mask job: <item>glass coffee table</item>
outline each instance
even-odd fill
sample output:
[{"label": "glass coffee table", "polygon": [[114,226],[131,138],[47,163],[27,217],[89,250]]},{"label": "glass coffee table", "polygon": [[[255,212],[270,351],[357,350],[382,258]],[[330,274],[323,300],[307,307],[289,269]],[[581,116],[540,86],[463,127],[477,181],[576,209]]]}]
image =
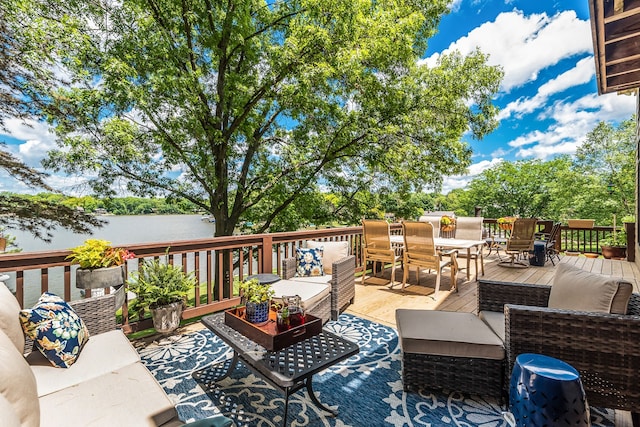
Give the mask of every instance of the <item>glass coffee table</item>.
[{"label": "glass coffee table", "polygon": [[330,332],[324,330],[319,334],[311,337],[278,351],[268,351],[236,330],[226,325],[224,321],[224,312],[202,317],[202,323],[233,349],[233,358],[227,371],[217,381],[231,375],[239,359],[251,370],[275,388],[285,393],[285,406],[282,426],[287,426],[289,396],[305,387],[313,403],[319,408],[336,417],[337,413],[324,406],[317,398],[314,392],[312,383],[313,375],[358,353],[359,349],[358,345]]}]

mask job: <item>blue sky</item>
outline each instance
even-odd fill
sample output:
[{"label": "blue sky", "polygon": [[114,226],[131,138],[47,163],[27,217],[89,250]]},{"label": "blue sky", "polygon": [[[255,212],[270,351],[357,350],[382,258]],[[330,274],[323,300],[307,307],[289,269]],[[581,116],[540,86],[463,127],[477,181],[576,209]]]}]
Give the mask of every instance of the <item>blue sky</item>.
[{"label": "blue sky", "polygon": [[[635,111],[635,96],[613,94],[598,96],[595,77],[595,66],[587,0],[453,0],[450,14],[443,17],[437,34],[431,39],[423,63],[434,64],[440,54],[456,49],[465,54],[478,47],[489,56],[489,63],[502,66],[505,76],[494,103],[501,108],[499,127],[481,141],[467,139],[473,149],[473,163],[467,175],[445,178],[443,191],[464,187],[474,176],[500,161],[526,159],[548,159],[560,154],[573,154],[588,133],[600,121],[617,122],[629,118]],[[46,152],[55,146],[53,137],[43,123],[33,123],[28,127],[15,120],[8,120],[9,134],[0,137],[11,145],[9,149],[31,166],[38,167]],[[62,176],[51,176],[48,181],[54,187],[69,193],[75,193],[76,179]],[[29,192],[23,185],[0,174],[0,191]]]}]

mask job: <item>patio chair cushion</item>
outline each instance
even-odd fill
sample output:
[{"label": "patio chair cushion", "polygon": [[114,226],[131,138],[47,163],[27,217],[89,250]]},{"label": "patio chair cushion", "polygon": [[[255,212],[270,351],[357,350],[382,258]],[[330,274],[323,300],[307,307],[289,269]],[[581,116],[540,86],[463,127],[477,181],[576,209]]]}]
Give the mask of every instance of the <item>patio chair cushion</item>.
[{"label": "patio chair cushion", "polygon": [[[619,283],[624,281],[620,279],[589,272],[565,263],[561,263],[557,266],[549,297],[548,307],[569,310],[594,312],[611,313],[614,296],[619,292]],[[622,305],[627,306],[630,294],[625,299],[624,288],[616,304],[618,310]]]},{"label": "patio chair cushion", "polygon": [[[37,393],[37,387],[35,378],[28,364],[24,358],[21,352],[15,349],[12,341],[5,333],[0,330],[0,379],[0,393],[11,405],[19,420],[22,427],[40,427],[40,408]],[[4,425],[5,417],[4,412],[0,410],[0,424]]]},{"label": "patio chair cushion", "polygon": [[20,353],[24,352],[25,342],[24,333],[20,324],[19,315],[21,309],[17,300],[4,283],[0,283],[0,330],[4,331],[11,340],[13,344]]},{"label": "patio chair cushion", "polygon": [[490,359],[499,360],[504,359],[505,354],[502,341],[485,323],[472,313],[403,309],[396,309],[396,322],[402,350],[405,353],[411,353],[458,357]]},{"label": "patio chair cushion", "polygon": [[54,369],[45,357],[39,352],[31,352],[26,358],[35,376],[38,393],[40,397],[63,389],[100,376],[137,362],[140,360],[139,355],[121,330],[112,330],[101,334],[93,335],[83,348],[82,353],[73,365],[66,369]]},{"label": "patio chair cushion", "polygon": [[173,420],[176,415],[175,407],[156,380],[142,363],[135,363],[117,370],[39,398],[42,417],[40,427],[81,426],[160,426]]},{"label": "patio chair cushion", "polygon": [[318,248],[323,249],[322,260],[323,269],[325,274],[332,274],[333,263],[346,257],[349,255],[349,241],[329,242],[319,242],[309,240],[311,241],[307,241],[307,248],[313,249]]},{"label": "patio chair cushion", "polygon": [[307,310],[317,305],[322,300],[326,298],[330,294],[331,288],[327,283],[303,283],[297,280],[281,280],[270,285],[275,293],[272,299],[277,302],[281,302],[280,299],[284,296],[288,296],[297,295],[301,297],[301,304],[303,309]]},{"label": "patio chair cushion", "polygon": [[489,326],[496,335],[504,342],[506,333],[505,332],[505,317],[504,312],[490,311],[484,310],[479,313],[478,317]]},{"label": "patio chair cushion", "polygon": [[319,248],[314,249],[304,248],[296,248],[296,258],[297,262],[296,269],[298,276],[320,276],[324,274],[322,262],[323,250]]},{"label": "patio chair cushion", "polygon": [[20,312],[20,319],[25,334],[33,339],[38,350],[56,367],[67,368],[75,362],[83,346],[89,338],[89,332],[83,321],[69,305],[61,298],[53,293],[44,292],[32,309],[25,309]]}]

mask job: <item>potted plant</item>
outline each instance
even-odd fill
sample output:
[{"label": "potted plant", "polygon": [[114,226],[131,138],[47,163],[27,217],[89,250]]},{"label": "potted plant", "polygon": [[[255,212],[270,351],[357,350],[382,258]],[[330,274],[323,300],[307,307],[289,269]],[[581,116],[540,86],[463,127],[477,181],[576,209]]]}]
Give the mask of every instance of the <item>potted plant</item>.
[{"label": "potted plant", "polygon": [[158,332],[165,333],[175,330],[179,325],[185,302],[189,292],[196,286],[197,280],[193,273],[184,273],[181,267],[162,262],[158,259],[144,261],[139,270],[132,273],[127,281],[128,289],[137,295],[128,306],[133,312],[143,312],[148,309],[151,313],[154,327]]},{"label": "potted plant", "polygon": [[626,258],[627,240],[627,236],[625,231],[617,231],[615,228],[609,238],[604,239],[600,241],[600,244],[603,256],[607,259],[622,259]]},{"label": "potted plant", "polygon": [[99,239],[87,239],[84,244],[71,249],[71,254],[65,258],[80,266],[76,271],[76,287],[82,289],[91,289],[112,287],[117,288],[123,285],[125,275],[123,265],[126,260],[134,258],[135,254],[123,248],[113,248],[110,241]]},{"label": "potted plant", "polygon": [[451,231],[454,229],[455,223],[455,218],[450,217],[446,215],[445,215],[441,217],[440,222],[441,226],[441,230],[445,232]]},{"label": "potted plant", "polygon": [[505,217],[501,217],[497,219],[497,222],[500,229],[505,230],[511,230],[516,219],[516,217],[511,216],[507,216]]},{"label": "potted plant", "polygon": [[270,301],[275,292],[269,284],[262,284],[256,279],[252,279],[240,283],[239,287],[241,291],[241,296],[245,306],[246,316],[248,322],[255,323],[260,323],[268,321]]}]

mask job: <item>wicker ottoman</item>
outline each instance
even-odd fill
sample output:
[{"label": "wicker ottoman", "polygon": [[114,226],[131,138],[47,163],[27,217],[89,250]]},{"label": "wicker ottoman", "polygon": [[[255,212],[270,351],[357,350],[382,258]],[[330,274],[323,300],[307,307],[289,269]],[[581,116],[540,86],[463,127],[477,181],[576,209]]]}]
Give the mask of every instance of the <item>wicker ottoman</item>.
[{"label": "wicker ottoman", "polygon": [[398,309],[396,313],[396,321],[402,353],[402,378],[405,391],[423,389],[444,389],[485,396],[503,398],[504,361],[505,353],[502,341],[481,319],[471,313],[420,310]]}]

